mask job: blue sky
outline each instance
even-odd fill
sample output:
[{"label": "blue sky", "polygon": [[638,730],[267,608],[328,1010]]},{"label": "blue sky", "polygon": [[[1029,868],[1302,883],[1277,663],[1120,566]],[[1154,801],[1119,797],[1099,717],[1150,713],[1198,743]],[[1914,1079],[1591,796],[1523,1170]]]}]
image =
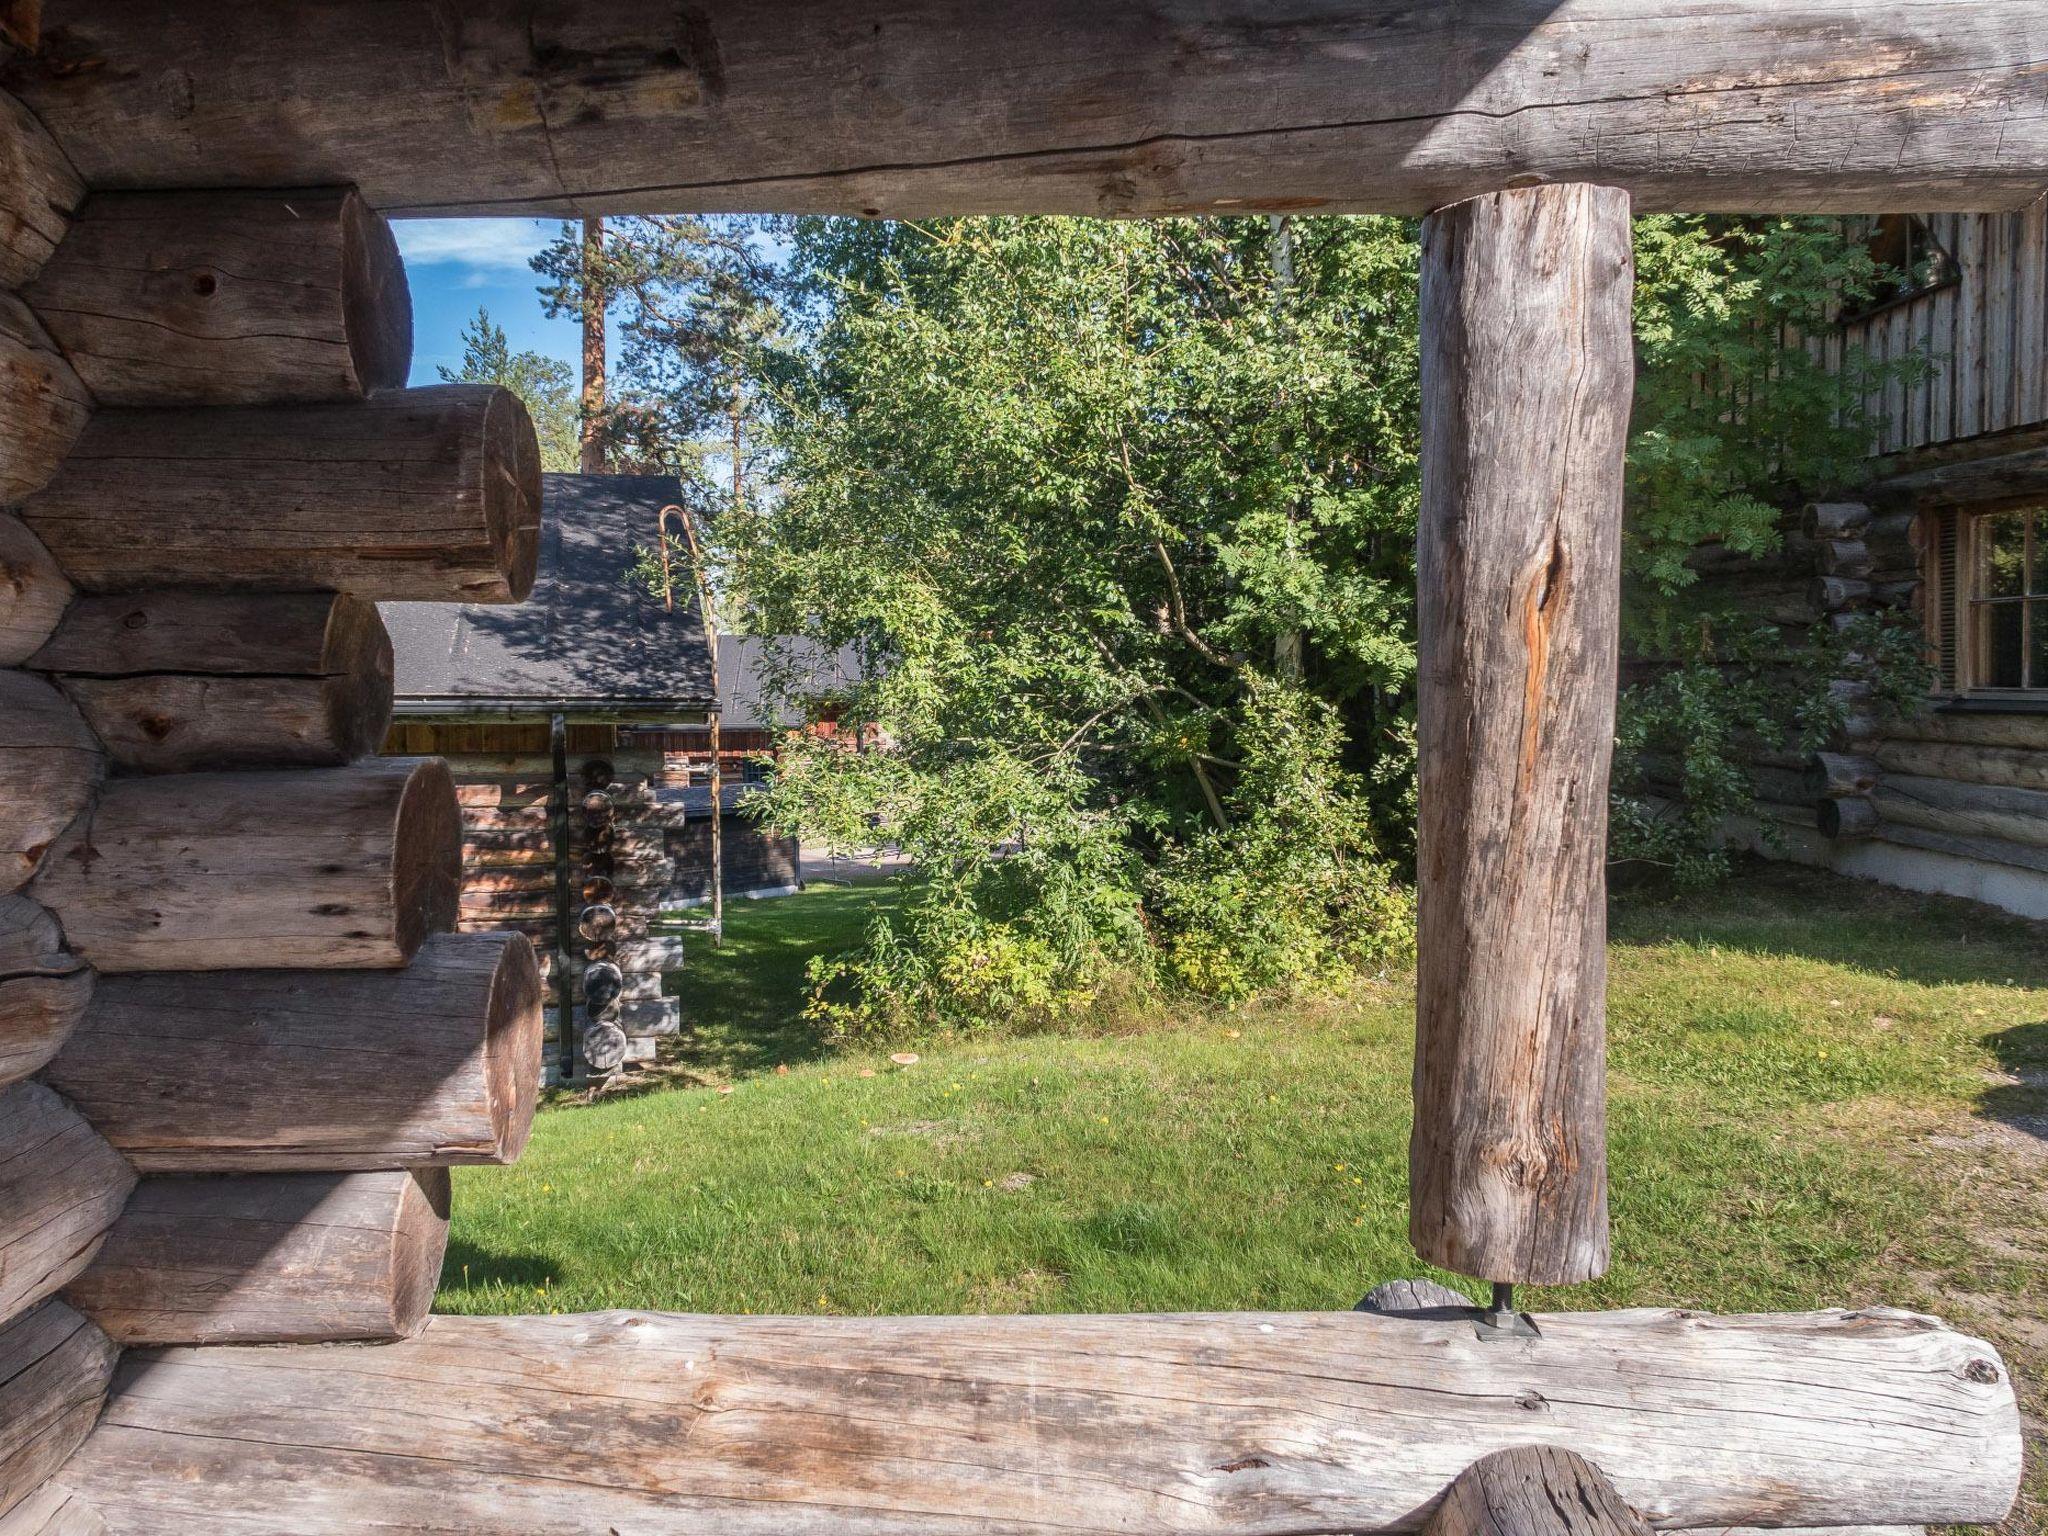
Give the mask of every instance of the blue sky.
[{"label": "blue sky", "polygon": [[394,220],[393,227],[405,263],[414,309],[415,345],[411,384],[438,383],[440,366],[458,367],[462,352],[461,331],[480,306],[489,310],[493,321],[503,327],[513,350],[537,350],[577,366],[580,348],[575,324],[567,319],[544,319],[537,294],[537,279],[527,263],[558,231],[559,221],[527,219]]}]

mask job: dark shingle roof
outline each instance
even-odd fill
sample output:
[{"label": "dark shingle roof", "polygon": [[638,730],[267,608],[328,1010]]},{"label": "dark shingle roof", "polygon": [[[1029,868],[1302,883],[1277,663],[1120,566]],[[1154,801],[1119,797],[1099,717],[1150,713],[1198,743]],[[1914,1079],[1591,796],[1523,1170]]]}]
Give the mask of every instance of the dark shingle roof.
[{"label": "dark shingle roof", "polygon": [[[856,647],[849,643],[834,650],[812,640],[781,636],[721,635],[718,642],[720,697],[724,702],[722,724],[735,728],[794,728],[807,723],[803,704],[842,697],[862,682],[862,667]],[[797,672],[799,700],[793,702],[772,696],[765,669],[771,657]]]},{"label": "dark shingle roof", "polygon": [[398,707],[525,706],[613,713],[646,706],[654,717],[716,708],[716,678],[692,576],[685,565],[675,571],[673,611],[631,576],[637,549],[655,545],[658,510],[681,499],[681,483],[671,476],[545,474],[543,520],[536,582],[527,602],[511,605],[387,602],[379,605],[394,645]]}]

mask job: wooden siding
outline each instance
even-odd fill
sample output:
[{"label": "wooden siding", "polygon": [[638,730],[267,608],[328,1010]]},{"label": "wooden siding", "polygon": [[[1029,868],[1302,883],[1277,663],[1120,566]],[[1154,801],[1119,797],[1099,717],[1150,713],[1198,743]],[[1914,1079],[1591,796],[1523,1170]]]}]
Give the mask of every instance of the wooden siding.
[{"label": "wooden siding", "polygon": [[2048,201],[2014,214],[1928,214],[1922,219],[1936,242],[1956,260],[1957,280],[1844,323],[1838,334],[1816,342],[1829,365],[1838,367],[1846,351],[1860,350],[1875,362],[1922,355],[1934,365],[1925,376],[1905,383],[1895,379],[1872,390],[1864,402],[1873,422],[1872,453],[1887,454],[2048,422]]}]

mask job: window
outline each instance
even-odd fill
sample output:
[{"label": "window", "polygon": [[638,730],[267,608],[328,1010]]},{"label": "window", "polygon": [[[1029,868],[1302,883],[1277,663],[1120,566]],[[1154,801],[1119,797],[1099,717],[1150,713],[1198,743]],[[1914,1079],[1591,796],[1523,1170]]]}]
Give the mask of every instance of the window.
[{"label": "window", "polygon": [[2032,696],[2048,699],[2048,508],[2026,507],[1969,515],[1953,513],[1942,528],[1937,567],[1943,683],[1958,693],[1999,697]]},{"label": "window", "polygon": [[1865,234],[1865,247],[1871,257],[1887,274],[1862,301],[1846,308],[1840,318],[1844,324],[1866,319],[1897,304],[1960,282],[1960,265],[1935,237],[1924,219],[1910,214],[1885,214],[1871,222]]}]

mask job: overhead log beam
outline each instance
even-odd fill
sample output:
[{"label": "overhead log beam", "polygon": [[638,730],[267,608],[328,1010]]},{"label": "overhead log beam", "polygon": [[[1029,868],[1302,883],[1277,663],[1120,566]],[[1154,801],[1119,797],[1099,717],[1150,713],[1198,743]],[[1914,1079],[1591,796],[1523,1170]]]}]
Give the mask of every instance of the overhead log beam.
[{"label": "overhead log beam", "polygon": [[116,780],[48,853],[31,894],[57,914],[72,947],[100,972],[237,970],[283,967],[388,968],[404,966],[427,936],[453,925],[459,891],[458,812],[448,771],[441,760],[392,758],[340,768],[269,772],[201,773]]},{"label": "overhead log beam", "polygon": [[915,216],[996,212],[1129,215],[1297,210],[1417,213],[1509,185],[1584,180],[1625,188],[1646,211],[2018,209],[2048,187],[2048,127],[2038,62],[2048,51],[2048,20],[2034,1],[1756,0],[1648,8],[1622,0],[1509,0],[1486,6],[1416,6],[1405,0],[1324,0],[1277,22],[1222,13],[1200,0],[1133,6],[912,0],[881,15],[849,0],[694,5],[632,0],[541,7],[504,0],[425,6],[402,0],[281,6],[270,0],[47,0],[43,43],[0,75],[42,117],[93,188],[354,183],[386,213],[575,214],[736,210]]},{"label": "overhead log beam", "polygon": [[409,1338],[424,1324],[440,1274],[448,1229],[450,1181],[445,1168],[408,1172],[313,1173],[144,1179],[91,1265],[65,1289],[65,1300],[123,1345],[375,1341]]},{"label": "overhead log beam", "polygon": [[517,934],[437,935],[401,970],[283,970],[102,976],[86,1017],[46,1074],[138,1168],[152,1172],[247,1172],[391,1169],[454,1164],[509,1163],[518,1157],[530,1131],[540,1080],[540,981],[529,941]]},{"label": "overhead log beam", "polygon": [[75,217],[64,241],[23,295],[100,404],[112,406],[265,404],[348,400],[406,383],[412,352],[412,314],[406,275],[388,224],[347,187],[295,191],[95,193]]},{"label": "overhead log beam", "polygon": [[1418,546],[1418,973],[1410,1237],[1424,1259],[1493,1282],[1571,1283],[1599,1276],[1608,1263],[1605,1145],[1605,840],[1618,656],[1623,457],[1633,385],[1629,198],[1615,189],[1578,186],[1507,191],[1438,211],[1422,225],[1422,499]]},{"label": "overhead log beam", "polygon": [[148,773],[231,767],[338,766],[377,751],[390,721],[393,695],[393,655],[390,639],[375,604],[349,595],[329,593],[237,594],[168,589],[127,596],[87,596],[73,605],[56,632],[28,663],[32,669],[53,673],[118,765]]},{"label": "overhead log beam", "polygon": [[1481,1342],[1468,1315],[1287,1314],[905,1318],[722,1318],[653,1314],[431,1319],[418,1339],[377,1347],[179,1349],[130,1353],[101,1424],[64,1476],[118,1531],[217,1530],[257,1536],[561,1535],[712,1528],[742,1536],[831,1531],[871,1536],[982,1536],[991,1531],[1201,1531],[1210,1536],[1418,1529],[1453,1479],[1486,1453],[1529,1442],[1577,1450],[1658,1528],[1997,1520],[2012,1503],[2022,1451],[2013,1387],[1995,1352],[1926,1318],[1890,1311],[1724,1318],[1645,1311],[1538,1316],[1536,1339]]},{"label": "overhead log beam", "polygon": [[512,391],[478,383],[379,392],[365,401],[338,404],[99,411],[44,491],[25,502],[20,513],[81,589],[119,591],[178,585],[247,590],[327,588],[379,599],[516,603],[531,589],[538,549],[540,477],[537,438],[524,406]]}]

